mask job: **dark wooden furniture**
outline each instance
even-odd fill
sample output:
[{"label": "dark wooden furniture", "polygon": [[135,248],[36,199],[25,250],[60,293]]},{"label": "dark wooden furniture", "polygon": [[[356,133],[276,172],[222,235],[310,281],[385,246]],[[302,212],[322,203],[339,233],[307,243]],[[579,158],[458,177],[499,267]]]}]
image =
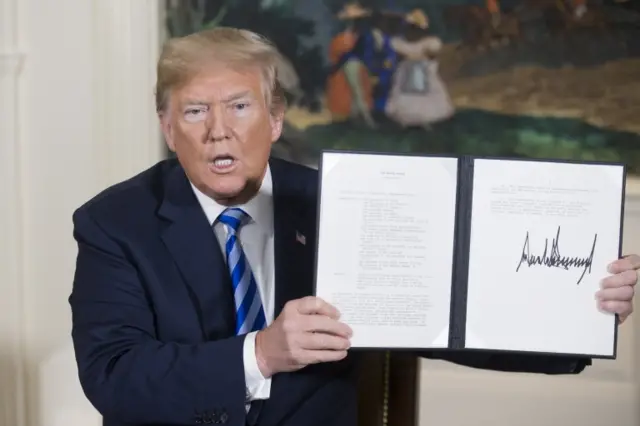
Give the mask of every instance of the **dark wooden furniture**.
[{"label": "dark wooden furniture", "polygon": [[359,419],[358,426],[417,426],[418,373],[419,363],[418,359],[415,355],[399,352],[386,352],[380,351],[366,354],[360,366],[359,393]]}]

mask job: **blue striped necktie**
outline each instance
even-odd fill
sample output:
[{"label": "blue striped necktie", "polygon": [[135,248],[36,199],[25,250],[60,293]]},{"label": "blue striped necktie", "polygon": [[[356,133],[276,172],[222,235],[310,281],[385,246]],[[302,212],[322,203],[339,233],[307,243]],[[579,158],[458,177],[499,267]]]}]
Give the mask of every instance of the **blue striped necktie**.
[{"label": "blue striped necktie", "polygon": [[226,226],[228,232],[225,247],[227,262],[231,276],[236,312],[236,335],[246,334],[253,331],[261,330],[266,325],[266,320],[259,291],[256,282],[237,235],[240,227],[248,221],[250,217],[245,211],[239,208],[228,208],[218,217],[218,221]]}]

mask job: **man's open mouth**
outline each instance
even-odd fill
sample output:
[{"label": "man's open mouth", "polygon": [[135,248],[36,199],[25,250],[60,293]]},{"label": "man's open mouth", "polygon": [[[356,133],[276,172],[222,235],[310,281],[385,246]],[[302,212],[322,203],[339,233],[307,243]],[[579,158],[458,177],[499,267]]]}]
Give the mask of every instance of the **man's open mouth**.
[{"label": "man's open mouth", "polygon": [[213,158],[210,162],[214,167],[216,169],[221,170],[225,170],[233,167],[236,162],[235,156],[226,155],[219,155]]}]

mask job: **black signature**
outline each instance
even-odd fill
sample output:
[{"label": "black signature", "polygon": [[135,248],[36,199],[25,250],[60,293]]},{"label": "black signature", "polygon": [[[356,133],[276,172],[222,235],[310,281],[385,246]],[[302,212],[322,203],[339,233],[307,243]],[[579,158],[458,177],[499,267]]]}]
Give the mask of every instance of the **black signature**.
[{"label": "black signature", "polygon": [[548,238],[545,238],[544,252],[540,255],[530,254],[529,249],[529,232],[527,231],[520,260],[515,272],[518,272],[523,263],[529,267],[539,265],[549,267],[553,267],[562,268],[566,270],[570,268],[583,268],[582,273],[577,282],[579,285],[587,272],[591,273],[591,269],[597,240],[597,234],[594,235],[593,243],[589,256],[584,258],[563,256],[560,253],[559,245],[560,231],[561,229],[559,225],[557,231],[555,238],[552,240],[550,252],[548,252]]}]

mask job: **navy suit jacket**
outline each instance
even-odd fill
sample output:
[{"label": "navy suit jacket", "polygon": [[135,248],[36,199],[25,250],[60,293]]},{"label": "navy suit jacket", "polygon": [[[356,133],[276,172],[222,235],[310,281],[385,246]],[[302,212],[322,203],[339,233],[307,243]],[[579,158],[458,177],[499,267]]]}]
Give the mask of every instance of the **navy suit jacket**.
[{"label": "navy suit jacket", "polygon": [[[163,161],[140,174],[102,192],[73,213],[74,234],[79,250],[70,302],[73,322],[72,334],[81,384],[87,397],[103,416],[105,426],[145,425],[188,425],[206,423],[235,425],[256,424],[262,426],[355,426],[357,421],[355,372],[359,354],[354,353],[341,362],[312,365],[297,372],[277,374],[273,379],[270,399],[253,403],[250,413],[246,414],[243,357],[243,336],[234,336],[235,313],[232,293],[224,257],[207,220],[179,163],[173,159]],[[281,160],[271,159],[274,201],[275,257],[276,282],[275,311],[276,317],[287,301],[311,295],[313,287],[316,236],[317,174],[315,170]],[[591,361],[575,359],[442,352],[419,354],[475,367],[507,371],[524,371],[555,374],[578,373]],[[306,236],[306,245],[296,240],[297,232]]]}]

